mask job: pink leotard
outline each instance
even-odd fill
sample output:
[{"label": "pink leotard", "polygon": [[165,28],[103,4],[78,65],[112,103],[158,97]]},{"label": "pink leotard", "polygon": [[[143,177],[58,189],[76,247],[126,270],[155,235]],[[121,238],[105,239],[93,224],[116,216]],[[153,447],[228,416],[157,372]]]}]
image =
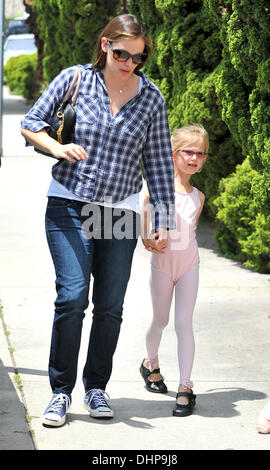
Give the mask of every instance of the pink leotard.
[{"label": "pink leotard", "polygon": [[196,238],[196,218],[201,205],[201,203],[197,188],[193,187],[193,191],[187,194],[176,192],[175,194],[176,210],[176,229],[168,232],[168,245],[165,254],[152,254],[151,260],[151,264],[166,274],[176,283],[185,272],[193,267],[194,265],[199,263],[199,259],[198,248]]}]

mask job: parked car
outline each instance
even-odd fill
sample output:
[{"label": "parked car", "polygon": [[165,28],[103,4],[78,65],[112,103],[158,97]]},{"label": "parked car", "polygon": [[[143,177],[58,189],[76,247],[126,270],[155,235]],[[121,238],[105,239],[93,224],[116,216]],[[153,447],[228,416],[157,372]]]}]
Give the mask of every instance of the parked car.
[{"label": "parked car", "polygon": [[15,57],[21,55],[28,55],[37,52],[37,48],[35,44],[34,34],[17,34],[8,36],[5,42],[4,47],[4,67],[7,62],[11,57]]},{"label": "parked car", "polygon": [[29,34],[29,25],[22,22],[18,23],[16,23],[12,25],[10,25],[7,31],[6,36],[7,37],[11,35],[20,34]]}]

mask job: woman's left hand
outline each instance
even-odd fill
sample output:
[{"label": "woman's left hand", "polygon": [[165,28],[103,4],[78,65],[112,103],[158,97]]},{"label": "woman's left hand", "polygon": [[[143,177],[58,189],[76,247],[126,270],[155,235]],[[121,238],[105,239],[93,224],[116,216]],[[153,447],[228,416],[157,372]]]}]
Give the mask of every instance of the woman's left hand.
[{"label": "woman's left hand", "polygon": [[162,228],[158,228],[157,230],[156,242],[156,248],[158,251],[159,252],[164,252],[167,246],[168,240],[168,233],[166,229]]},{"label": "woman's left hand", "polygon": [[147,251],[149,251],[153,253],[160,254],[165,252],[165,249],[167,245],[167,240],[159,238],[159,232],[154,233],[156,234],[151,235],[151,237],[150,238],[142,239],[142,241]]}]

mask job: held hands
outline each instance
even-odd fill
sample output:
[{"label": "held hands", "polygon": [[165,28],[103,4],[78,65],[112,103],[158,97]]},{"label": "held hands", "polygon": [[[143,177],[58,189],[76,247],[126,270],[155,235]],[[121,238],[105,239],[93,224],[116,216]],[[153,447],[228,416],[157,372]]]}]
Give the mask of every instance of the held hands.
[{"label": "held hands", "polygon": [[63,145],[57,143],[57,147],[56,145],[52,150],[52,154],[57,158],[60,159],[64,159],[69,161],[72,162],[83,160],[87,158],[87,155],[84,149],[79,145],[72,143]]},{"label": "held hands", "polygon": [[158,254],[164,253],[167,246],[167,232],[168,231],[163,228],[159,228],[156,233],[152,234],[149,238],[143,239],[142,240],[143,243],[147,251]]}]

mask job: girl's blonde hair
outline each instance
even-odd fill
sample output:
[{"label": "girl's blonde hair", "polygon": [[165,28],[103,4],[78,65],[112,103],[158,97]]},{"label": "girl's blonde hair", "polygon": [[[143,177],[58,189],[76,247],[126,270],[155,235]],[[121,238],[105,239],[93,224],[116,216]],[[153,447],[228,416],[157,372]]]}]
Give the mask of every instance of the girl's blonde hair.
[{"label": "girl's blonde hair", "polygon": [[199,124],[195,123],[190,125],[184,126],[174,131],[171,136],[171,141],[173,152],[184,147],[188,144],[192,144],[192,142],[200,138],[204,141],[204,152],[208,153],[209,143],[209,138],[208,133],[204,127]]}]

